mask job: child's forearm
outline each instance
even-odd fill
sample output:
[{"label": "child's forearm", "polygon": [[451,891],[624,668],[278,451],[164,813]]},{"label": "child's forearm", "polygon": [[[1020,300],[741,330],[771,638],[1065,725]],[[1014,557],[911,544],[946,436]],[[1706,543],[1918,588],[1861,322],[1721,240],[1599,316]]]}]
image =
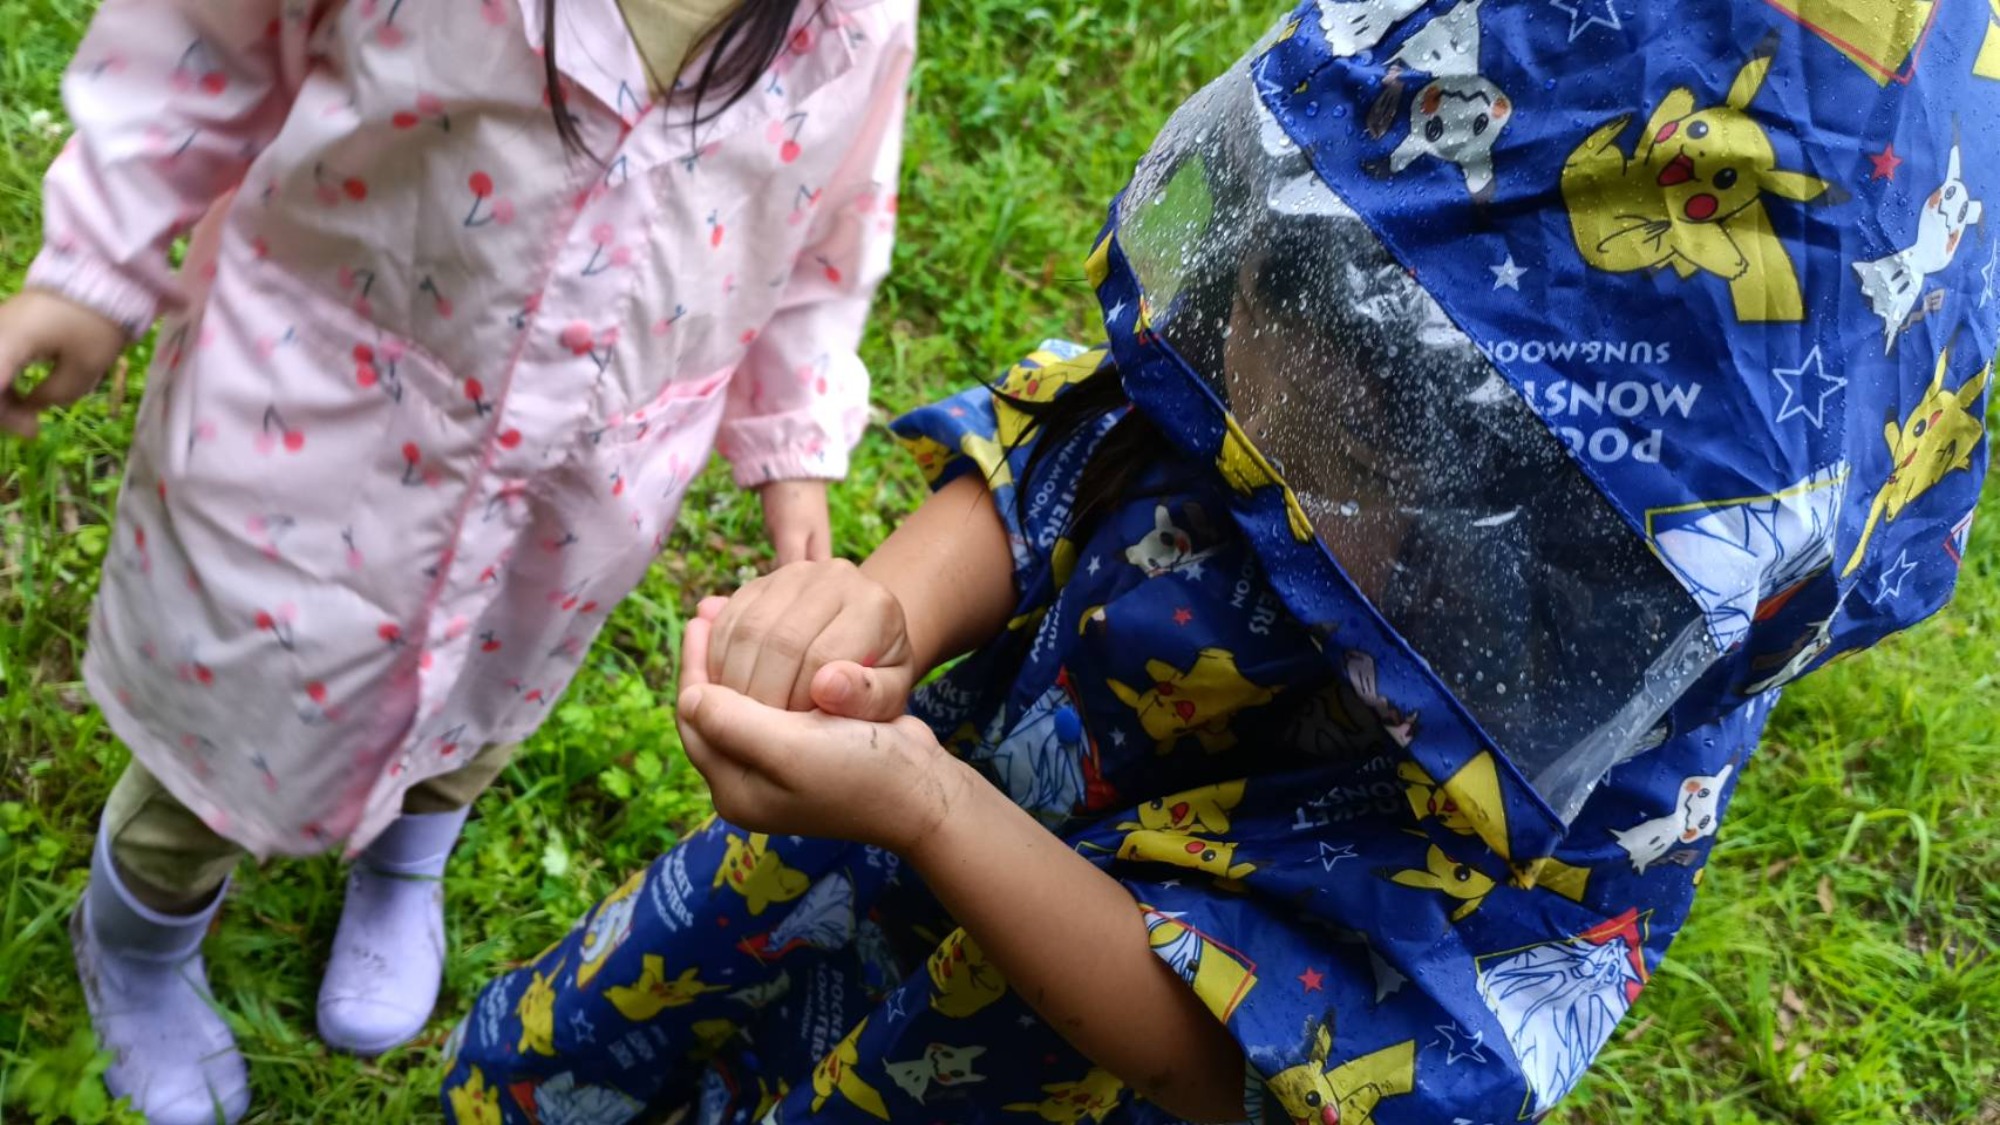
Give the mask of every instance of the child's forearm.
[{"label": "child's forearm", "polygon": [[[1233,1039],[1167,965],[1151,952],[1143,917],[1130,894],[968,769],[954,764],[962,780],[953,809],[907,858],[1027,1003],[1083,1054],[1162,1107],[1193,1122],[1241,1119],[1245,1061]],[[1003,629],[1016,601],[1007,533],[985,484],[970,473],[935,493],[861,567],[900,600],[917,667],[924,670],[980,645]]]},{"label": "child's forearm", "polygon": [[1020,996],[1082,1054],[1170,1113],[1194,1122],[1241,1120],[1246,1062],[1236,1042],[1171,968],[1151,951],[1142,914],[1129,891],[1064,844],[966,767],[956,766],[961,778],[948,813],[905,857]]},{"label": "child's forearm", "polygon": [[862,572],[889,590],[902,606],[906,630],[920,674],[993,638],[1005,625],[1015,603],[1012,561],[1006,531],[987,489],[975,474],[967,474],[931,495],[861,566]]}]

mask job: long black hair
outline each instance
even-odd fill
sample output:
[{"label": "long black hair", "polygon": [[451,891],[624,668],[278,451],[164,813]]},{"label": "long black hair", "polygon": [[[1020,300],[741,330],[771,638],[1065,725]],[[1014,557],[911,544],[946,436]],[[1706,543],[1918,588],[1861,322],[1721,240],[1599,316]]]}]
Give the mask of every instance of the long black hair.
[{"label": "long black hair", "polygon": [[[693,86],[691,128],[710,121],[751,91],[786,44],[800,0],[739,0],[729,15],[699,41],[714,44]],[[589,154],[569,110],[557,61],[557,0],[543,0],[544,66],[546,88],[558,134],[566,151]],[[710,94],[720,91],[723,97],[711,104]]]},{"label": "long black hair", "polygon": [[1165,440],[1155,425],[1132,405],[1116,364],[1110,362],[1049,400],[1033,401],[995,391],[995,395],[1029,418],[1008,454],[1033,440],[1034,445],[1016,491],[1016,506],[1024,520],[1027,500],[1036,491],[1033,485],[1050,456],[1070,441],[1111,416],[1117,419],[1097,444],[1079,477],[1064,536],[1074,538],[1086,532],[1095,520],[1134,496],[1140,477],[1161,458]]}]

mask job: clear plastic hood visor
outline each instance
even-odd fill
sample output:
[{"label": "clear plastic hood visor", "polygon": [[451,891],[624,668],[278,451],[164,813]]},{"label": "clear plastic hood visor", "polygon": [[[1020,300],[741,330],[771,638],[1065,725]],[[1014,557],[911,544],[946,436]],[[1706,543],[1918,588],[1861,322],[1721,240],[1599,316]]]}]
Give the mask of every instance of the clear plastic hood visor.
[{"label": "clear plastic hood visor", "polygon": [[[1325,551],[1565,821],[1606,771],[1656,741],[1666,709],[1714,662],[1716,648],[1700,607],[1524,401],[1358,216],[1321,179],[1261,101],[1246,61],[1180,107],[1144,159],[1120,203],[1116,236],[1144,294],[1151,326],[1228,410],[1254,445],[1281,472]],[[1503,127],[1505,106],[1469,93],[1451,108],[1469,119],[1452,133],[1478,138]]]}]

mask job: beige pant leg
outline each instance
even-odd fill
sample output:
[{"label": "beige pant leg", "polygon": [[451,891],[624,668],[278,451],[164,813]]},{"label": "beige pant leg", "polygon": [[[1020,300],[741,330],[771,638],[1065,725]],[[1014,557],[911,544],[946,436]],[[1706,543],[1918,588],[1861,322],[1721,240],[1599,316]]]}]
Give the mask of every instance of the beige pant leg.
[{"label": "beige pant leg", "polygon": [[[114,787],[103,812],[104,829],[117,870],[135,897],[151,908],[168,913],[187,913],[203,904],[219,890],[246,851],[218,834],[171,795],[143,765],[132,762]],[[405,793],[404,812],[419,815],[451,812],[470,806],[506,767],[518,747],[510,744],[488,746],[459,770],[423,781]]]},{"label": "beige pant leg", "polygon": [[135,761],[127,767],[108,798],[103,814],[104,831],[114,862],[129,891],[144,904],[163,913],[188,913],[206,903],[222,886],[245,852],[242,848],[216,833],[168,792],[148,770]]},{"label": "beige pant leg", "polygon": [[430,778],[411,787],[405,794],[403,809],[405,814],[426,815],[453,812],[469,807],[497,778],[511,760],[519,747],[514,744],[488,745],[458,770]]}]

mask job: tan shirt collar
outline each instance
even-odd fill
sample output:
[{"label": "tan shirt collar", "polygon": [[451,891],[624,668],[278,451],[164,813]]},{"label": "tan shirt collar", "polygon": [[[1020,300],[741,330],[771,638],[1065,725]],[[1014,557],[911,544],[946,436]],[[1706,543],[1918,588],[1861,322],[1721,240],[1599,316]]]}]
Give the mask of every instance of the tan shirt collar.
[{"label": "tan shirt collar", "polygon": [[703,37],[722,22],[742,0],[618,0],[620,9],[647,71],[652,94],[656,98],[663,98]]}]

